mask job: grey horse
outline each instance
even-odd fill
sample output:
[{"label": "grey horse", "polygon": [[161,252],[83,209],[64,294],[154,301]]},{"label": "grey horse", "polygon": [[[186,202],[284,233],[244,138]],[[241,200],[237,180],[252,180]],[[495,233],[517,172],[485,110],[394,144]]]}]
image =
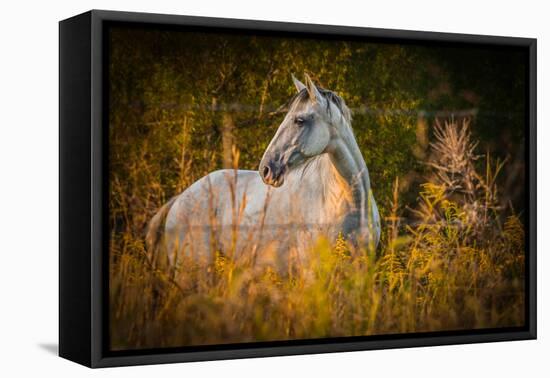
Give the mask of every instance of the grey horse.
[{"label": "grey horse", "polygon": [[291,76],[298,92],[289,102],[288,111],[261,159],[258,171],[244,170],[217,170],[201,178],[162,207],[149,223],[146,242],[153,259],[174,267],[185,255],[197,260],[211,261],[213,251],[230,251],[232,255],[252,253],[262,261],[262,253],[275,257],[275,263],[285,266],[291,255],[303,260],[321,236],[332,241],[340,235],[353,243],[376,247],[380,237],[380,217],[372,192],[369,173],[351,128],[351,114],[343,99],[331,91],[319,87],[306,75],[305,84]]}]

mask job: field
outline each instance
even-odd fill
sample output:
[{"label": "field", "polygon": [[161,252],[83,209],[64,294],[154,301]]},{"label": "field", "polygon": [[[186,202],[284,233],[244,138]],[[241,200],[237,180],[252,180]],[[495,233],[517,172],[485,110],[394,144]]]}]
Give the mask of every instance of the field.
[{"label": "field", "polygon": [[353,249],[341,238],[334,240],[320,240],[306,264],[294,264],[288,272],[281,273],[269,267],[256,267],[247,251],[213,251],[214,258],[206,267],[184,259],[175,273],[155,268],[148,259],[142,238],[129,232],[117,234],[111,246],[111,280],[110,284],[112,345],[114,349],[162,347],[347,336],[520,326],[524,321],[524,230],[519,216],[511,214],[501,223],[496,177],[504,164],[485,158],[485,171],[479,174],[475,169],[474,145],[470,139],[468,124],[449,123],[437,126],[437,141],[431,145],[436,157],[430,164],[434,181],[423,183],[416,209],[410,209],[415,215],[415,224],[403,224],[396,180],[389,213],[384,222],[384,234],[379,249]]},{"label": "field", "polygon": [[[196,34],[115,28],[110,36],[109,157],[110,182],[109,311],[111,349],[115,350],[266,341],[522,326],[525,320],[524,149],[525,91],[524,60],[520,54],[495,50],[439,48],[346,42],[289,40],[272,37],[242,38],[238,35]],[[147,223],[163,204],[207,173],[220,168],[257,169],[261,157],[284,114],[280,107],[295,93],[289,75],[306,71],[322,86],[340,93],[353,112],[353,130],[371,174],[372,188],[382,216],[382,239],[377,248],[352,247],[341,236],[333,240],[319,240],[306,261],[294,261],[290,250],[287,272],[255,263],[258,252],[252,243],[242,250],[212,248],[212,259],[203,265],[184,259],[173,272],[151,262],[144,240]],[[235,238],[248,238],[236,231]]]}]

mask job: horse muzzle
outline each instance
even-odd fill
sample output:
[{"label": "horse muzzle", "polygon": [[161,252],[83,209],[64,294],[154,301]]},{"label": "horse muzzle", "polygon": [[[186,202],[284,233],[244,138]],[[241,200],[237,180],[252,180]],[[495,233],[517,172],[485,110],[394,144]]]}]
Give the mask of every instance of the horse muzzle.
[{"label": "horse muzzle", "polygon": [[284,181],[284,175],[286,171],[286,165],[280,163],[272,160],[260,165],[259,170],[260,175],[262,179],[265,184],[270,185],[274,187],[279,187],[283,185]]}]

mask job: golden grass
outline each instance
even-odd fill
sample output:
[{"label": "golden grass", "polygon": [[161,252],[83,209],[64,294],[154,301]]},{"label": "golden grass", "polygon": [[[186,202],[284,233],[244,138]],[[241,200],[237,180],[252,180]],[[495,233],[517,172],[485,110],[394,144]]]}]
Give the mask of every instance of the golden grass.
[{"label": "golden grass", "polygon": [[[336,240],[319,240],[308,261],[283,274],[267,266],[254,266],[249,258],[218,250],[206,267],[184,259],[174,274],[152,267],[147,258],[140,222],[132,221],[132,212],[139,212],[142,218],[150,215],[150,204],[144,200],[137,207],[135,198],[126,198],[122,186],[112,185],[111,215],[127,220],[121,225],[113,221],[110,254],[110,308],[111,346],[113,350],[350,336],[520,326],[524,324],[524,230],[520,218],[512,213],[507,215],[498,201],[496,178],[503,163],[491,161],[487,155],[483,175],[476,170],[480,157],[475,155],[467,125],[453,122],[437,126],[430,164],[434,175],[421,187],[418,203],[412,210],[400,206],[397,179],[383,227],[383,235],[379,248],[352,248],[341,236]],[[409,213],[408,222],[402,216]]]}]

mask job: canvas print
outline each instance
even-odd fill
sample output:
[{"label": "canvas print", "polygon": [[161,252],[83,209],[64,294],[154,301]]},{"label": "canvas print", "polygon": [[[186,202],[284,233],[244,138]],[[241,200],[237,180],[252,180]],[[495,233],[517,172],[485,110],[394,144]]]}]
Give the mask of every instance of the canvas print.
[{"label": "canvas print", "polygon": [[526,50],[481,45],[421,43],[376,39],[283,34],[191,28],[160,28],[121,24],[110,26],[107,36],[108,160],[108,344],[113,352],[265,342],[290,341],[516,328],[525,326],[526,189],[527,57]]}]

